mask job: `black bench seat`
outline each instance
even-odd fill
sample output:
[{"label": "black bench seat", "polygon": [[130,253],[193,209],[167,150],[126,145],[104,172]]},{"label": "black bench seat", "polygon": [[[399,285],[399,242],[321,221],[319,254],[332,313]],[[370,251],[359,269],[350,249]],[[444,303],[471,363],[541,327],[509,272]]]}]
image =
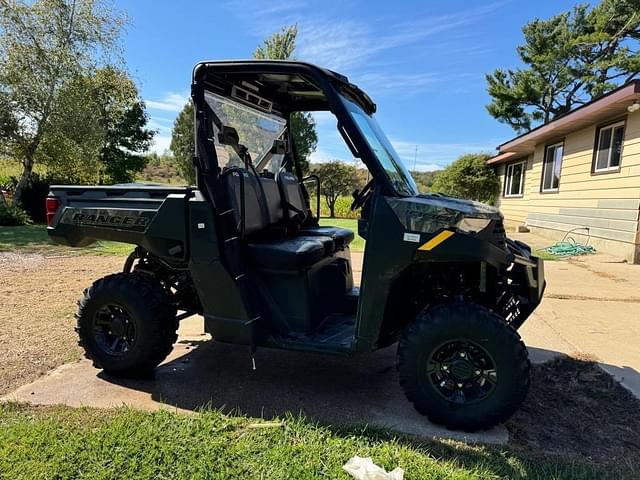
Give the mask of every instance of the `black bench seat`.
[{"label": "black bench seat", "polygon": [[244,233],[244,240],[251,263],[258,269],[271,270],[293,270],[298,271],[312,267],[323,259],[347,248],[354,238],[354,233],[349,229],[327,226],[302,227],[308,218],[308,210],[300,183],[292,173],[284,171],[276,178],[257,176],[252,172],[234,169],[222,174],[222,181],[228,193],[230,206],[229,214],[233,215],[233,220],[239,233]]},{"label": "black bench seat", "polygon": [[318,226],[314,227],[303,228],[300,232],[300,235],[307,236],[326,236],[332,239],[334,243],[336,251],[345,249],[354,239],[354,231],[345,228],[330,226]]},{"label": "black bench seat", "polygon": [[302,270],[312,266],[327,256],[335,248],[332,238],[324,236],[296,236],[287,238],[253,243],[248,243],[248,251],[252,262],[258,269],[277,270]]}]

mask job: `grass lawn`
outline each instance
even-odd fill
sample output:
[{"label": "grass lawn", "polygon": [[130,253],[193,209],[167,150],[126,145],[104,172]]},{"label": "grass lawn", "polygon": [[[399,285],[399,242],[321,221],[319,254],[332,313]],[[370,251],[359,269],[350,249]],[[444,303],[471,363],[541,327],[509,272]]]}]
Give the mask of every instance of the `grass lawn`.
[{"label": "grass lawn", "polygon": [[342,466],[352,455],[371,456],[375,462],[389,470],[401,465],[407,479],[589,479],[622,477],[613,470],[573,461],[538,457],[506,447],[473,446],[451,441],[420,443],[405,437],[395,437],[382,431],[321,427],[291,416],[280,422],[267,422],[208,411],[193,416],[162,411],[151,413],[122,408],[114,410],[76,409],[65,407],[34,407],[12,404],[0,405],[0,478],[7,479],[174,479],[278,479],[349,478],[342,470]]},{"label": "grass lawn", "polygon": [[542,249],[538,250],[536,250],[532,252],[532,254],[544,260],[545,261],[553,261],[562,260],[562,257],[557,256],[546,251]]},{"label": "grass lawn", "polygon": [[45,225],[28,225],[30,226],[12,227],[0,227],[0,251],[7,251],[27,253],[64,254],[119,255],[128,255],[133,249],[132,245],[115,242],[101,241],[95,243],[85,248],[72,248],[54,244],[49,240]]}]

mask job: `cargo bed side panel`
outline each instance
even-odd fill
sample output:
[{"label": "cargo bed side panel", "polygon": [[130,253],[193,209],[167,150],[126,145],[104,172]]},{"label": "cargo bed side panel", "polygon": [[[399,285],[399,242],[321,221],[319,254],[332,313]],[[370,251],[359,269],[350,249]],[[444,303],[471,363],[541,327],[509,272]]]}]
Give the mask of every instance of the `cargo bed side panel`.
[{"label": "cargo bed side panel", "polygon": [[187,234],[186,229],[186,216],[187,200],[191,193],[191,189],[142,186],[125,186],[101,187],[51,186],[51,194],[59,198],[61,205],[48,231],[50,237],[54,242],[75,247],[86,246],[98,240],[108,240],[138,245],[161,257],[184,261],[186,257]]}]

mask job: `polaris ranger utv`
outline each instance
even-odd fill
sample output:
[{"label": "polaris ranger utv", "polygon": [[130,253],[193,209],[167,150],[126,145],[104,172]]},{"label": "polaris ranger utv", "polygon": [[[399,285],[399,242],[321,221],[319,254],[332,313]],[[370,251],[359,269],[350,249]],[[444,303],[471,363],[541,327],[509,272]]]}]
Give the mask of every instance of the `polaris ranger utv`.
[{"label": "polaris ranger utv", "polygon": [[[366,94],[343,75],[308,64],[288,61],[227,61],[199,63],[194,69],[191,93],[195,112],[197,186],[179,188],[136,184],[108,186],[52,186],[47,202],[49,236],[57,243],[82,247],[100,238],[137,245],[120,272],[95,281],[79,302],[77,332],[89,358],[110,374],[126,376],[149,373],[171,352],[179,320],[198,313],[215,341],[246,345],[252,354],[258,346],[352,356],[398,343],[397,364],[402,389],[419,412],[452,429],[473,430],[490,427],[507,419],[521,404],[530,385],[528,352],[516,331],[541,301],[545,283],[542,263],[525,244],[506,239],[501,213],[489,206],[436,194],[420,194],[411,176],[373,117],[377,107]],[[319,178],[303,178],[291,132],[293,112],[329,111],[337,118],[337,129],[353,155],[366,165],[372,180],[353,195],[352,210],[361,210],[357,233],[366,240],[361,286],[354,288],[349,246],[355,235],[351,230],[318,225],[319,210],[313,211],[310,192],[319,197]]]}]

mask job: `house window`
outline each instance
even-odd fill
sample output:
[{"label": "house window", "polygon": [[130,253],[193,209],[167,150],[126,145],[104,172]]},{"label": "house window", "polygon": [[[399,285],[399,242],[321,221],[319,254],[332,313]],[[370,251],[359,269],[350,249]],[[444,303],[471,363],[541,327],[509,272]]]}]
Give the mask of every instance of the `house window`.
[{"label": "house window", "polygon": [[594,155],[594,164],[593,171],[598,172],[615,171],[619,170],[621,161],[624,136],[624,129],[625,125],[624,120],[601,128],[598,130],[596,149]]},{"label": "house window", "polygon": [[563,150],[563,142],[547,146],[545,151],[545,155],[543,165],[542,192],[554,192],[558,191],[562,164]]},{"label": "house window", "polygon": [[522,196],[524,191],[524,177],[526,161],[515,163],[513,163],[506,166],[505,174],[504,197],[515,197]]}]

